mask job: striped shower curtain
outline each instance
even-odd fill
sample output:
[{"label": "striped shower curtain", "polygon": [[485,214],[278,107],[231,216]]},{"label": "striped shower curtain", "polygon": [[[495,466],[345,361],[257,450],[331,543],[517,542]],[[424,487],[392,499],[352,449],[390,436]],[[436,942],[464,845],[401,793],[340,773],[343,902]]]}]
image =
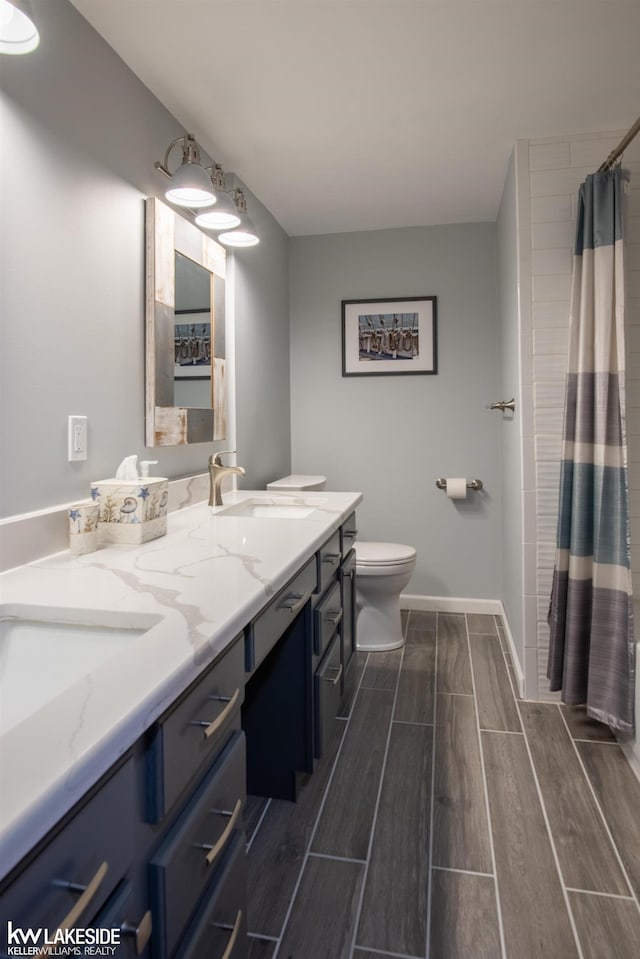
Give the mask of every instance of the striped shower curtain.
[{"label": "striped shower curtain", "polygon": [[550,635],[548,674],[551,691],[562,690],[562,700],[569,705],[586,704],[588,715],[626,734],[634,732],[635,656],[631,578],[624,387],[625,356],[624,333],[623,209],[625,174],[618,168],[589,176],[580,188],[571,298],[568,364],[556,553],[549,617]]}]

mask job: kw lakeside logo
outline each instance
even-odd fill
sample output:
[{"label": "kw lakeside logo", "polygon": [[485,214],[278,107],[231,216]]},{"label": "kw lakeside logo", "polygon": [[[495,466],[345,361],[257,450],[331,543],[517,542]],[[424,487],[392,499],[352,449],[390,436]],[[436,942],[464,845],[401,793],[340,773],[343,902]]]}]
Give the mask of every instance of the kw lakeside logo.
[{"label": "kw lakeside logo", "polygon": [[7,921],[7,957],[27,957],[31,956],[54,957],[68,957],[113,956],[120,944],[121,929],[117,928],[85,928],[77,927],[65,929],[59,928],[52,932],[46,928],[26,928],[15,926],[12,921]]}]

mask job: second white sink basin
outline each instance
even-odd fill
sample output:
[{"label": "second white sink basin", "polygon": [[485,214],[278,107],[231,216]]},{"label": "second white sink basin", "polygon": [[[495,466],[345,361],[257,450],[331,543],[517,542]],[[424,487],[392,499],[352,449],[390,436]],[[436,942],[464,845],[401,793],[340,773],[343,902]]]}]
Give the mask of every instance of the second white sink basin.
[{"label": "second white sink basin", "polygon": [[0,605],[0,734],[12,728],[107,661],[161,620],[159,616],[95,610],[57,609],[27,605]]},{"label": "second white sink basin", "polygon": [[215,515],[275,519],[302,519],[307,518],[326,502],[326,498],[310,499],[303,498],[267,496],[261,497],[253,496],[240,502],[214,508]]}]

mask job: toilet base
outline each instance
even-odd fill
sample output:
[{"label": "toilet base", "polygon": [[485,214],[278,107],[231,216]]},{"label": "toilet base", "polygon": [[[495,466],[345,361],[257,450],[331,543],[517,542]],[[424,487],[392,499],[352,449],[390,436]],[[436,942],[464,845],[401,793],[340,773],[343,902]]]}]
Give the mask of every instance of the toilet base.
[{"label": "toilet base", "polygon": [[389,600],[377,606],[365,605],[359,609],[357,618],[356,645],[357,650],[370,652],[379,651],[388,651],[404,646],[405,640],[402,629],[399,597],[397,601]]}]

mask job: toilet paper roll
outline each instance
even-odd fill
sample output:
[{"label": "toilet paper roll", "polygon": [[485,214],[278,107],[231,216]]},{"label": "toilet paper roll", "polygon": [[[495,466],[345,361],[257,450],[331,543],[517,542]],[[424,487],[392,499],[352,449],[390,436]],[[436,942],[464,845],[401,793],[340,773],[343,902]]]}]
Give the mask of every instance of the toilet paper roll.
[{"label": "toilet paper roll", "polygon": [[466,478],[446,478],[446,494],[449,499],[465,499],[467,496],[467,482]]}]

